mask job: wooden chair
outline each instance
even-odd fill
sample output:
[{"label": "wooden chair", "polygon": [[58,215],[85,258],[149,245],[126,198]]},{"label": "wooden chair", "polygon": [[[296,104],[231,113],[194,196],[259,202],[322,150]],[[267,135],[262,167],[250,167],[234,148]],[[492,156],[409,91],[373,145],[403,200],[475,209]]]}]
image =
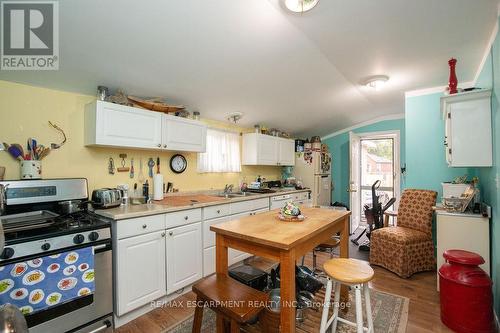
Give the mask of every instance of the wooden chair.
[{"label": "wooden chair", "polygon": [[192,333],[200,333],[202,323],[204,306],[206,306],[213,310],[217,315],[217,325],[218,331],[225,332],[228,325],[231,333],[239,333],[242,324],[257,316],[267,303],[268,297],[266,293],[256,290],[241,283],[233,279],[226,275],[214,274],[196,283],[192,289],[197,296],[197,305],[194,316]]},{"label": "wooden chair", "polygon": [[[327,261],[324,265],[324,270],[328,276],[324,304],[321,321],[320,333],[325,333],[327,329],[331,326],[331,332],[335,333],[339,321],[357,328],[357,333],[363,333],[366,329],[368,333],[374,333],[373,323],[368,282],[373,279],[374,272],[368,263],[357,259],[335,258]],[[351,322],[345,319],[339,317],[339,308],[341,284],[348,285],[355,291],[356,323]],[[365,306],[368,328],[363,327],[363,318],[361,292],[363,289],[365,297]],[[332,317],[328,318],[329,310],[331,299],[331,293],[333,288],[335,289],[334,298],[334,307]]]}]

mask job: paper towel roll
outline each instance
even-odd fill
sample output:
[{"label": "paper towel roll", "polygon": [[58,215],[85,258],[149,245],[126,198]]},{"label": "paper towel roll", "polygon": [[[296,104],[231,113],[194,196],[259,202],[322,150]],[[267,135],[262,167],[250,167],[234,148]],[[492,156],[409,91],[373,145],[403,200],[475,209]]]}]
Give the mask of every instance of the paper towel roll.
[{"label": "paper towel roll", "polygon": [[154,189],[153,198],[155,200],[163,200],[163,183],[164,185],[163,175],[161,174],[154,174],[153,181],[153,191]]}]

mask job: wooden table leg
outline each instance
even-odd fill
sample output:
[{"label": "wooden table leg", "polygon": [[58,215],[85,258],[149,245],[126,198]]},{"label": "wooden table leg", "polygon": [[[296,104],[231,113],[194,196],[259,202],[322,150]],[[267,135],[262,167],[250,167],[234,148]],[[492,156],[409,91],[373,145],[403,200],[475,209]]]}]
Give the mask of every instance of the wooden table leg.
[{"label": "wooden table leg", "polygon": [[291,251],[282,251],[280,258],[280,270],[281,288],[280,292],[281,300],[281,332],[294,333],[295,331],[295,305],[296,297],[295,274],[295,254],[293,248]]},{"label": "wooden table leg", "polygon": [[[224,236],[216,233],[216,274],[221,274],[228,275],[228,248],[225,242]],[[217,320],[217,326],[216,333],[224,333],[225,331],[224,323],[224,319],[218,312],[216,316]]]},{"label": "wooden table leg", "polygon": [[[344,225],[343,224],[343,229],[340,236],[340,257],[343,258],[349,258],[349,216],[346,216],[343,221]],[[349,290],[347,286],[343,285],[342,284],[341,291],[341,303],[345,303],[349,301]],[[347,310],[347,307],[343,308]]]},{"label": "wooden table leg", "polygon": [[225,240],[223,235],[217,234],[216,237],[216,273],[219,274],[228,274],[228,248],[226,244],[225,245]]}]

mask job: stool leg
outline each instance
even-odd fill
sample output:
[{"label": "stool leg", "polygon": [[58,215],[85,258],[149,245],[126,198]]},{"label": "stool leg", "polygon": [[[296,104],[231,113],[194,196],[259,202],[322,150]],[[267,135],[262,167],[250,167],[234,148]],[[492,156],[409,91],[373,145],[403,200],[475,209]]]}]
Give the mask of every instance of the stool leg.
[{"label": "stool leg", "polygon": [[336,332],[337,325],[338,323],[338,318],[340,305],[341,287],[341,283],[336,281],[335,286],[334,306],[333,316],[334,318],[332,325],[331,332],[334,333]]},{"label": "stool leg", "polygon": [[240,324],[236,321],[234,320],[235,319],[231,320],[231,328],[230,332],[233,333],[240,333]]},{"label": "stool leg", "polygon": [[216,332],[219,333],[225,333],[226,331],[225,322],[224,318],[221,314],[217,313],[216,316]]},{"label": "stool leg", "polygon": [[195,311],[193,322],[192,332],[195,333],[199,333],[201,332],[201,328],[203,316],[203,312],[204,308],[203,306],[199,306],[198,303],[201,301],[198,297],[197,300],[197,305]]},{"label": "stool leg", "polygon": [[361,290],[361,285],[359,285],[359,284],[354,286],[355,290],[356,313],[357,333],[362,333],[364,332],[363,325],[363,313],[362,309]]},{"label": "stool leg", "polygon": [[370,297],[370,293],[368,285],[368,283],[364,283],[363,286],[365,298],[365,303],[367,319],[368,327],[368,333],[373,333],[373,321],[372,314]]},{"label": "stool leg", "polygon": [[325,296],[321,320],[320,333],[325,333],[327,328],[326,325],[328,320],[328,316],[330,304],[332,288],[332,280],[328,277],[327,284],[325,294]]}]

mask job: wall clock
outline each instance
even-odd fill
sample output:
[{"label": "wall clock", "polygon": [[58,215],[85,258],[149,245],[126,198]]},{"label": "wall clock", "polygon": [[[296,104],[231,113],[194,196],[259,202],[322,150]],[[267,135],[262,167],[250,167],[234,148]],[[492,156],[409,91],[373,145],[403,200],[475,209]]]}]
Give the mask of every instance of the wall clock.
[{"label": "wall clock", "polygon": [[187,167],[187,161],[185,157],[180,154],[176,154],[170,158],[170,169],[175,173],[181,173],[185,171]]}]

